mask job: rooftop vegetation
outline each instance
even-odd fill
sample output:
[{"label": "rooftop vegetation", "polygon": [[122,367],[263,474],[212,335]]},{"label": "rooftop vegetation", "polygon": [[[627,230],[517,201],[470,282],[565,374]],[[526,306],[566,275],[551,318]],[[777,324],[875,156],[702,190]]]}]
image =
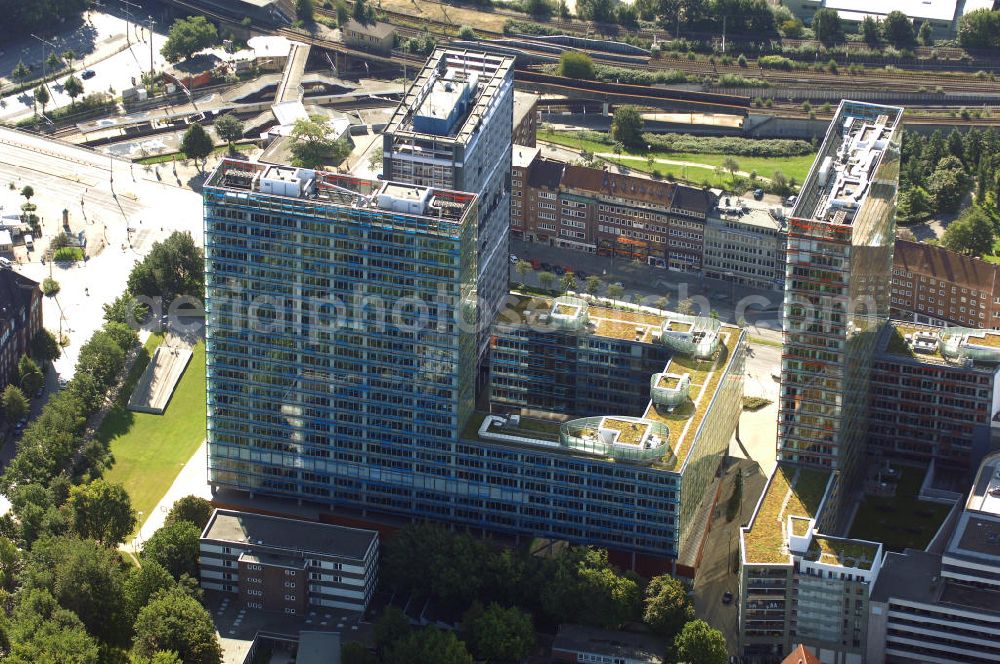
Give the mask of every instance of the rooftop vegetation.
[{"label": "rooftop vegetation", "polygon": [[747,562],[759,564],[779,564],[788,562],[787,540],[784,529],[788,516],[800,516],[806,518],[814,518],[822,500],[828,479],[828,473],[816,470],[797,469],[779,464],[766,488],[764,497],[749,530],[745,533],[746,555]]},{"label": "rooftop vegetation", "polygon": [[602,428],[614,430],[619,432],[617,443],[627,445],[637,446],[642,440],[649,428],[648,424],[612,418],[604,418],[601,424]]},{"label": "rooftop vegetation", "polygon": [[869,570],[872,566],[878,549],[877,544],[848,539],[830,538],[815,536],[806,555],[809,560],[817,561],[821,563]]},{"label": "rooftop vegetation", "polygon": [[924,549],[930,541],[951,509],[950,505],[917,500],[926,470],[915,466],[902,466],[900,478],[894,496],[865,496],[862,501],[849,530],[849,538],[881,542],[886,550],[900,552],[906,548]]}]

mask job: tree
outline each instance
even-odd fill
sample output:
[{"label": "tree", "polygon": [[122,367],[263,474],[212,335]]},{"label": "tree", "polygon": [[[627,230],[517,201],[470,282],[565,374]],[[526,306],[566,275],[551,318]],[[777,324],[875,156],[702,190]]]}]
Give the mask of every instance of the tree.
[{"label": "tree", "polygon": [[515,266],[515,270],[518,274],[521,279],[522,283],[523,283],[526,276],[529,273],[533,270],[533,266],[529,261],[523,260],[519,260]]},{"label": "tree", "polygon": [[342,664],[378,664],[378,659],[366,646],[359,642],[355,641],[342,643],[340,656]]},{"label": "tree", "polygon": [[970,189],[970,182],[962,164],[958,159],[952,156],[947,156],[938,161],[936,167],[930,177],[928,190],[939,210],[946,212],[955,212]]},{"label": "tree", "polygon": [[933,46],[933,28],[928,20],[924,20],[921,24],[919,29],[917,38],[919,43],[924,46]]},{"label": "tree", "polygon": [[244,123],[231,113],[227,113],[216,120],[214,126],[216,133],[220,139],[227,142],[231,151],[234,143],[243,138],[244,132]]},{"label": "tree", "polygon": [[381,145],[374,149],[369,157],[369,166],[371,170],[378,172],[382,172],[384,159],[384,149]]},{"label": "tree", "polygon": [[993,49],[1000,48],[1000,11],[993,11],[983,8],[964,14],[960,19],[958,29],[958,36],[960,45],[966,48]]},{"label": "tree", "polygon": [[702,620],[693,620],[685,625],[675,639],[674,644],[678,660],[687,664],[726,664],[728,656],[725,639],[720,631],[712,628]]},{"label": "tree", "polygon": [[187,158],[193,159],[196,163],[200,160],[199,170],[203,170],[205,161],[214,148],[214,143],[212,139],[203,127],[199,123],[195,123],[188,128],[183,137],[181,144],[181,149]]},{"label": "tree", "polygon": [[600,289],[602,285],[602,282],[599,276],[591,275],[586,278],[585,288],[588,294],[594,296]]},{"label": "tree", "polygon": [[140,557],[142,561],[151,560],[163,566],[176,580],[184,573],[196,578],[198,573],[199,539],[200,531],[194,524],[184,521],[177,521],[170,524],[166,524],[156,531],[146,542],[142,550]]},{"label": "tree", "polygon": [[302,118],[296,121],[290,135],[292,140],[291,151],[293,157],[292,164],[296,166],[308,168],[318,168],[328,163],[338,163],[344,159],[350,151],[350,145],[344,140],[333,141],[328,136],[328,129],[323,116],[312,116],[308,119]]},{"label": "tree", "polygon": [[124,369],[125,353],[112,336],[100,329],[81,347],[77,364],[77,371],[92,375],[98,382],[102,386],[106,389],[116,382]]},{"label": "tree", "polygon": [[563,51],[560,55],[560,62],[558,71],[561,76],[583,80],[591,80],[595,78],[595,71],[593,62],[589,55],[575,51]]},{"label": "tree", "polygon": [[379,653],[384,655],[395,643],[405,638],[411,631],[411,626],[409,620],[404,612],[394,605],[389,605],[376,623],[374,629],[374,636],[377,649]]},{"label": "tree", "polygon": [[33,95],[34,101],[41,105],[42,109],[42,114],[44,115],[46,106],[50,100],[50,96],[44,84],[35,88]]},{"label": "tree", "polygon": [[167,39],[161,50],[162,55],[171,63],[191,58],[194,53],[214,45],[218,40],[218,36],[215,26],[203,16],[197,15],[192,17],[177,19],[170,28]]},{"label": "tree", "polygon": [[106,322],[102,330],[109,335],[119,348],[128,353],[139,345],[138,333],[133,329],[123,323],[114,322]]},{"label": "tree", "polygon": [[473,28],[466,25],[462,26],[459,32],[459,36],[462,40],[471,41],[476,40],[477,36]]},{"label": "tree", "polygon": [[28,203],[30,200],[35,194],[32,185],[25,185],[20,192],[21,196],[25,198]]},{"label": "tree", "polygon": [[36,541],[27,557],[21,576],[23,588],[43,588],[51,593],[60,606],[76,614],[93,636],[108,644],[124,645],[127,641],[126,619],[122,594],[122,587],[125,576],[125,567],[120,555],[116,550],[104,547],[95,541],[64,536],[54,537],[47,536]]},{"label": "tree", "polygon": [[131,569],[123,585],[123,598],[128,616],[137,616],[141,609],[147,605],[159,592],[171,589],[175,586],[175,581],[167,570],[154,561],[147,561],[140,565]]},{"label": "tree", "polygon": [[16,422],[28,413],[29,405],[28,401],[21,389],[11,383],[4,388],[0,400],[2,406],[3,414],[8,422]]},{"label": "tree", "polygon": [[775,171],[773,174],[771,179],[773,192],[781,196],[785,196],[791,193],[793,189],[787,176],[781,171]]},{"label": "tree", "polygon": [[77,58],[75,51],[72,49],[68,49],[62,53],[62,57],[66,62],[68,67],[72,72],[73,66],[73,61]]},{"label": "tree", "polygon": [[123,542],[135,526],[137,519],[128,494],[121,484],[109,483],[102,479],[96,479],[88,484],[72,487],[67,506],[74,529],[81,538],[97,540],[106,546],[112,546]]},{"label": "tree", "polygon": [[75,99],[84,92],[84,87],[81,81],[77,77],[70,75],[65,80],[63,85],[65,93],[70,96],[72,105],[75,105]]},{"label": "tree", "polygon": [[695,308],[693,300],[689,298],[686,298],[679,301],[677,308],[677,312],[684,315],[694,315]]},{"label": "tree", "polygon": [[202,249],[195,245],[193,237],[189,233],[176,231],[163,241],[155,243],[145,258],[133,268],[128,279],[128,291],[135,296],[145,296],[151,298],[162,298],[165,308],[178,296],[202,297],[204,292],[204,254]]},{"label": "tree", "polygon": [[6,628],[5,639],[11,648],[3,661],[13,664],[28,664],[46,662],[65,664],[96,664],[100,661],[98,645],[75,613],[60,606],[50,592],[44,589],[34,588],[22,590]]},{"label": "tree", "polygon": [[639,26],[639,14],[636,8],[632,5],[622,3],[617,6],[615,14],[618,25],[630,29],[637,29]]},{"label": "tree", "polygon": [[314,7],[313,0],[296,0],[295,6],[296,16],[298,20],[307,25],[314,23]]},{"label": "tree", "polygon": [[337,26],[343,26],[350,18],[350,13],[345,3],[343,2],[338,2],[336,7],[337,19]]},{"label": "tree", "polygon": [[814,14],[811,25],[815,35],[816,39],[827,45],[831,45],[844,39],[844,32],[840,17],[836,10],[828,8],[821,8]]},{"label": "tree", "polygon": [[549,0],[525,0],[524,7],[525,12],[536,18],[543,19],[549,18],[554,12],[553,6]]},{"label": "tree", "polygon": [[179,588],[159,592],[139,613],[134,626],[135,635],[133,645],[133,652],[140,657],[152,657],[156,652],[168,650],[176,652],[180,660],[187,664],[220,664],[222,660],[221,648],[216,638],[211,616],[201,604]]},{"label": "tree", "polygon": [[475,604],[465,615],[462,622],[470,650],[477,659],[492,662],[521,662],[529,653],[535,644],[534,631],[531,616],[515,607],[505,608],[494,602],[484,610],[481,605]]},{"label": "tree", "polygon": [[366,0],[355,0],[352,12],[352,17],[358,22],[364,25],[375,22],[375,10],[367,4]]},{"label": "tree", "polygon": [[42,283],[41,289],[44,295],[48,297],[53,297],[58,294],[61,288],[59,282],[50,277],[46,277]]},{"label": "tree", "polygon": [[542,271],[538,273],[538,279],[540,284],[543,289],[547,290],[551,290],[556,280],[556,276],[551,272],[546,271]]},{"label": "tree", "polygon": [[668,575],[660,575],[652,578],[646,588],[644,604],[643,621],[660,636],[671,641],[681,630],[685,624],[694,618],[694,612],[693,608],[688,600],[687,589],[678,579]]},{"label": "tree", "polygon": [[576,290],[577,285],[577,281],[575,275],[571,272],[567,272],[560,278],[560,283],[564,291]]},{"label": "tree", "polygon": [[615,19],[615,15],[616,3],[611,0],[579,0],[577,4],[577,13],[580,18],[597,22],[606,23],[613,23]]},{"label": "tree", "polygon": [[46,329],[42,328],[34,335],[31,344],[31,354],[36,358],[43,363],[58,360],[61,356],[61,349],[54,335]]},{"label": "tree", "polygon": [[881,23],[881,28],[883,36],[889,43],[898,48],[905,48],[913,46],[915,42],[915,37],[913,25],[908,16],[901,11],[895,10],[888,13],[885,18]]},{"label": "tree", "polygon": [[22,84],[27,80],[31,73],[30,70],[23,61],[19,61],[12,70],[11,75],[15,80]]},{"label": "tree", "polygon": [[51,51],[46,59],[46,64],[49,69],[51,73],[57,70],[63,64],[59,54],[54,51]]},{"label": "tree", "polygon": [[642,143],[643,120],[637,108],[633,106],[619,106],[614,113],[611,129],[611,135],[613,139],[627,146],[636,146]]},{"label": "tree", "polygon": [[42,386],[44,382],[44,377],[38,365],[27,355],[22,355],[18,363],[18,373],[20,385],[27,394],[35,394]]},{"label": "tree", "polygon": [[991,252],[994,239],[993,227],[988,214],[981,208],[976,206],[969,209],[947,227],[940,241],[941,245],[948,249],[959,253],[977,256],[981,256]]},{"label": "tree", "polygon": [[119,296],[110,304],[106,303],[102,305],[104,313],[104,320],[107,322],[119,322],[127,325],[130,327],[138,327],[148,314],[148,307],[146,304],[137,302],[134,296],[127,292]]},{"label": "tree", "polygon": [[199,530],[203,530],[211,517],[213,506],[208,500],[194,495],[190,495],[181,498],[172,506],[165,520],[166,525],[178,521],[193,523]]},{"label": "tree", "polygon": [[625,290],[623,284],[616,282],[609,285],[607,289],[608,296],[614,301],[617,301],[621,297]]},{"label": "tree", "polygon": [[418,631],[412,632],[392,645],[388,650],[383,660],[384,664],[472,664],[473,660],[464,643],[458,640],[454,633],[440,630],[434,627],[429,627]]},{"label": "tree", "polygon": [[553,622],[577,622],[604,627],[613,628],[638,616],[640,601],[638,585],[634,576],[618,574],[608,563],[606,550],[580,547],[573,547],[562,554],[546,577],[541,593],[541,605]]},{"label": "tree", "polygon": [[868,45],[874,47],[878,46],[881,41],[881,33],[878,22],[873,16],[866,15],[859,24],[858,32],[864,42]]},{"label": "tree", "polygon": [[731,182],[735,182],[736,173],[740,170],[740,166],[737,160],[731,156],[726,156],[723,161],[723,166],[726,171],[730,173]]}]

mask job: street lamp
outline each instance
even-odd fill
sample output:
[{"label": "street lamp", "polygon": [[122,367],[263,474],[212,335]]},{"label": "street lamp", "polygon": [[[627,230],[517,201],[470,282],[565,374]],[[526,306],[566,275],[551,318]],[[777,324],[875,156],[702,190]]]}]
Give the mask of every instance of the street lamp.
[{"label": "street lamp", "polygon": [[30,36],[42,43],[42,49],[43,53],[42,64],[43,73],[42,80],[42,85],[46,87],[46,57],[45,46],[47,45],[52,48],[54,53],[57,48],[55,45],[48,41],[33,34],[30,34]]}]

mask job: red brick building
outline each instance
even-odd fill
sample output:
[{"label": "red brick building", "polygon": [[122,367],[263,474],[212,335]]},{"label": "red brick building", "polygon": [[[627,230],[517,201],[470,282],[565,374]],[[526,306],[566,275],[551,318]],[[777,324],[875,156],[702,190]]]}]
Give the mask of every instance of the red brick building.
[{"label": "red brick building", "polygon": [[538,148],[515,145],[512,166],[512,201],[511,231],[514,236],[525,240],[640,261],[658,267],[697,273],[701,273],[704,248],[705,219],[715,204],[715,196],[709,191],[665,181],[658,181],[560,162],[540,156]]},{"label": "red brick building", "polygon": [[42,318],[41,293],[38,283],[9,269],[0,269],[0,389],[16,378],[18,361],[22,355],[29,353],[32,341],[36,333],[42,329]]},{"label": "red brick building", "polygon": [[901,240],[895,242],[891,298],[891,316],[895,318],[936,325],[944,324],[978,328],[1000,327],[1000,267],[972,257],[962,255],[934,245]]}]

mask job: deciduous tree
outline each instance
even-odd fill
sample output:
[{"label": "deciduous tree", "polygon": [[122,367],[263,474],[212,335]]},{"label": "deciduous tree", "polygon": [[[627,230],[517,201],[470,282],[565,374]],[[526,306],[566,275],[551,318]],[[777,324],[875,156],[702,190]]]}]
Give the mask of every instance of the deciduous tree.
[{"label": "deciduous tree", "polygon": [[135,635],[133,645],[133,652],[140,657],[150,657],[159,651],[174,651],[185,664],[221,664],[222,654],[210,615],[201,604],[180,589],[172,589],[158,593],[139,613],[134,626]]},{"label": "deciduous tree", "polygon": [[97,479],[87,484],[72,487],[67,505],[73,527],[80,537],[99,541],[106,546],[116,545],[124,541],[136,524],[136,515],[129,496],[121,484],[109,483],[102,479]]},{"label": "deciduous tree", "polygon": [[242,139],[244,134],[244,123],[234,115],[227,113],[216,120],[214,126],[216,133],[220,138],[228,143],[231,150],[234,143]]},{"label": "deciduous tree", "polygon": [[485,609],[476,603],[463,617],[463,626],[469,648],[477,659],[498,663],[505,662],[521,662],[529,653],[535,644],[534,631],[531,616],[514,607],[506,608],[494,603]]},{"label": "deciduous tree", "polygon": [[642,144],[642,138],[643,120],[637,108],[633,106],[620,106],[615,110],[612,122],[611,133],[613,140],[618,141],[627,146],[637,146]]},{"label": "deciduous tree", "polygon": [[3,414],[8,422],[15,422],[19,420],[28,413],[29,403],[22,390],[13,384],[9,384],[4,389],[0,398],[2,405]]},{"label": "deciduous tree", "polygon": [[595,78],[595,71],[593,62],[589,55],[575,51],[563,51],[560,55],[559,73],[561,76],[584,80],[591,80]]},{"label": "deciduous tree", "polygon": [[197,15],[189,18],[182,18],[175,21],[169,30],[168,37],[161,50],[164,57],[170,62],[176,62],[183,59],[188,59],[195,53],[216,44],[218,40],[218,36],[215,26],[203,16]]},{"label": "deciduous tree", "polygon": [[728,656],[725,639],[720,631],[712,628],[702,620],[693,620],[685,625],[674,641],[675,650],[679,661],[689,664],[726,664]]},{"label": "deciduous tree", "polygon": [[652,577],[645,591],[643,621],[659,635],[667,640],[671,640],[679,633],[685,624],[694,618],[693,608],[688,600],[687,589],[678,579],[668,575]]},{"label": "deciduous tree", "polygon": [[822,42],[827,45],[843,41],[844,37],[844,31],[840,17],[836,10],[828,8],[821,8],[814,14],[811,25],[817,40]]},{"label": "deciduous tree", "polygon": [[214,148],[214,143],[211,137],[200,124],[196,123],[190,126],[183,136],[181,144],[181,149],[187,158],[193,159],[198,165],[200,170],[204,169],[205,160],[212,152]]},{"label": "deciduous tree", "polygon": [[969,209],[958,219],[949,224],[941,239],[941,245],[950,250],[969,255],[980,256],[992,252],[994,240],[994,229],[991,221],[985,211],[977,206]]},{"label": "deciduous tree", "polygon": [[213,510],[211,502],[198,496],[190,495],[181,498],[174,503],[165,520],[167,524],[182,521],[192,523],[200,530],[204,529],[208,522]]},{"label": "deciduous tree", "polygon": [[150,560],[158,563],[168,570],[175,579],[179,578],[183,574],[187,574],[193,577],[197,577],[198,571],[199,539],[200,531],[194,524],[184,521],[176,521],[170,524],[166,524],[156,531],[146,542],[140,555],[143,561]]}]

